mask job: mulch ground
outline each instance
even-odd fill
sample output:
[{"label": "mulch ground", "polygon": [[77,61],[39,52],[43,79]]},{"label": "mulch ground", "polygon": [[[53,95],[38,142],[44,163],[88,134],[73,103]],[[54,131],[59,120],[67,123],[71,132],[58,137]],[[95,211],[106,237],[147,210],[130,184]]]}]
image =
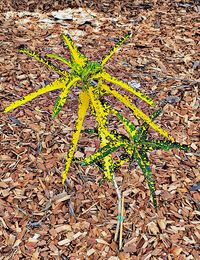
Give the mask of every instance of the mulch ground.
[{"label": "mulch ground", "polygon": [[[73,7],[66,1],[30,1],[26,6],[25,1],[5,1],[1,3],[0,44],[0,60],[1,76],[0,80],[1,116],[0,130],[1,134],[0,203],[0,259],[64,259],[107,259],[111,260],[138,259],[178,259],[199,259],[200,247],[200,195],[198,189],[191,188],[200,181],[199,167],[200,159],[199,118],[200,120],[199,76],[200,69],[198,20],[200,9],[197,1],[122,1],[104,1],[94,2],[77,0]],[[115,176],[125,195],[125,216],[123,232],[123,249],[119,253],[118,246],[113,240],[117,221],[117,196],[113,184],[105,182],[100,187],[98,183],[103,174],[95,167],[82,168],[74,164],[70,167],[68,186],[63,188],[61,181],[61,174],[76,118],[77,106],[77,89],[72,90],[65,106],[54,121],[51,120],[51,113],[59,90],[46,94],[7,114],[1,112],[11,102],[54,80],[57,76],[36,61],[18,52],[19,47],[26,47],[44,54],[50,52],[64,54],[68,52],[63,46],[60,37],[61,32],[69,33],[79,47],[90,59],[97,60],[104,56],[114,43],[128,31],[132,31],[132,36],[112,58],[106,66],[109,73],[128,82],[133,80],[140,83],[140,89],[149,95],[164,108],[157,122],[172,135],[177,142],[190,145],[192,149],[187,153],[177,150],[166,152],[160,151],[152,152],[150,156],[156,185],[156,191],[159,207],[157,213],[153,208],[146,182],[139,168],[133,168],[130,172],[126,164]],[[98,146],[99,140],[82,133],[76,156],[92,153]],[[91,128],[96,124],[94,118],[88,113],[84,127]],[[67,8],[64,19],[54,12],[62,8]],[[136,100],[137,105],[147,113],[151,112],[147,106]],[[115,106],[130,114],[120,103],[110,99]],[[123,128],[111,117],[110,122],[113,128]]]}]

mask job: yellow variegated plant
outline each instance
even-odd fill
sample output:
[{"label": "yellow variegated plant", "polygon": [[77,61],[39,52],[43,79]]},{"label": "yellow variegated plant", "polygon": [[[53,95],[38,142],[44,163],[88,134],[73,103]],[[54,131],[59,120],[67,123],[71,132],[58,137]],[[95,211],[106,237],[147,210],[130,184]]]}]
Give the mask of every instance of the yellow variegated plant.
[{"label": "yellow variegated plant", "polygon": [[[120,148],[123,147],[126,153],[121,155],[123,156],[110,166],[110,172],[113,172],[126,161],[132,162],[134,160],[138,165],[141,169],[147,181],[150,191],[152,198],[153,204],[156,209],[157,206],[154,182],[150,166],[150,162],[148,158],[147,152],[154,150],[162,149],[167,151],[171,149],[176,148],[187,151],[190,148],[186,145],[182,145],[176,142],[161,140],[150,139],[147,135],[148,125],[145,121],[138,129],[127,119],[120,113],[114,109],[109,109],[123,124],[128,134],[128,137],[117,133],[117,131],[114,131],[113,136],[114,134],[113,141],[102,147],[98,151],[84,159],[81,165],[86,166],[90,164],[95,163],[99,166],[102,159],[103,159],[109,156]],[[153,120],[161,113],[161,110],[158,110],[149,117]],[[102,170],[104,171],[104,166],[101,166]]]},{"label": "yellow variegated plant", "polygon": [[[108,60],[130,35],[129,33],[122,38],[100,62],[90,61],[82,54],[79,51],[69,35],[64,35],[62,36],[69,49],[71,56],[70,60],[55,54],[47,54],[46,57],[41,57],[38,53],[25,49],[21,49],[20,52],[31,56],[40,62],[44,64],[50,69],[57,73],[60,77],[48,85],[12,103],[7,107],[5,108],[4,112],[8,112],[28,102],[41,95],[54,90],[60,89],[61,91],[56,101],[52,114],[52,118],[54,119],[62,108],[67,100],[68,94],[72,87],[77,86],[80,90],[78,112],[78,116],[70,147],[66,159],[65,171],[62,174],[62,182],[64,185],[72,159],[74,155],[79,138],[82,126],[87,110],[90,107],[98,123],[98,130],[101,141],[101,148],[108,144],[113,137],[113,136],[108,130],[107,125],[108,109],[101,104],[100,97],[106,94],[112,95],[131,109],[135,116],[144,120],[147,124],[166,138],[171,139],[167,132],[154,123],[151,119],[133,104],[131,99],[127,95],[123,95],[114,88],[107,85],[106,82],[111,83],[137,96],[150,105],[154,105],[153,100],[138,90],[134,89],[126,83],[112,76],[106,72],[104,66]],[[103,158],[105,176],[108,180],[112,181],[112,173],[109,168],[112,164],[111,154]],[[68,71],[61,69],[47,59],[49,58],[59,60],[69,67]],[[93,84],[93,80],[97,80],[98,84]]]}]

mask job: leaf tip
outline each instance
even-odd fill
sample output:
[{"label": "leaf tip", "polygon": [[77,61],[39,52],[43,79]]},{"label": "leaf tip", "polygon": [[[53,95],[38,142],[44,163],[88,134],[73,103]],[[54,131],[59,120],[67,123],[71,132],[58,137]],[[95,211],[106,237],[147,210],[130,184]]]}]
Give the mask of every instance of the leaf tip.
[{"label": "leaf tip", "polygon": [[51,120],[53,120],[57,117],[55,116],[57,115],[53,114],[52,113]]},{"label": "leaf tip", "polygon": [[132,32],[130,30],[126,35],[127,38],[132,36]]},{"label": "leaf tip", "polygon": [[27,50],[24,48],[19,48],[19,52],[22,53],[23,53]]}]

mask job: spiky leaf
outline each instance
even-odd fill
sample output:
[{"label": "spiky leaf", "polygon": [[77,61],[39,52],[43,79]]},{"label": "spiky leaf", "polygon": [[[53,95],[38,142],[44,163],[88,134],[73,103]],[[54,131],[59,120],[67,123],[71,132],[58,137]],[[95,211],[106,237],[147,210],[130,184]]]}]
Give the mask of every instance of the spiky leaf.
[{"label": "spiky leaf", "polygon": [[126,90],[132,93],[136,96],[140,98],[148,104],[153,106],[154,105],[155,105],[153,100],[140,91],[141,90],[135,89],[133,88],[123,81],[118,79],[113,76],[112,76],[104,71],[104,72],[101,73],[101,77],[107,81],[116,85],[119,86],[125,90]]},{"label": "spiky leaf", "polygon": [[153,179],[152,172],[150,167],[150,163],[148,158],[146,152],[142,150],[138,151],[136,148],[133,153],[133,157],[138,164],[142,171],[147,181],[149,187],[153,202],[154,207],[156,208],[157,206],[155,190],[154,180]]},{"label": "spiky leaf", "polygon": [[167,141],[159,140],[152,140],[148,139],[150,140],[144,141],[142,142],[143,146],[147,148],[149,150],[160,150],[158,149],[169,151],[171,149],[172,149],[176,148],[181,150],[188,151],[189,147],[188,145],[184,145],[183,143],[183,145],[176,142]]},{"label": "spiky leaf", "polygon": [[120,113],[115,109],[113,109],[111,110],[114,115],[122,122],[125,127],[128,134],[129,134],[130,138],[133,138],[137,131],[134,125]]},{"label": "spiky leaf", "polygon": [[60,111],[64,105],[66,100],[68,96],[68,94],[70,90],[77,82],[77,81],[81,78],[78,77],[70,79],[68,83],[66,85],[62,90],[61,93],[57,99],[53,109],[52,115],[52,119],[54,119]]},{"label": "spiky leaf", "polygon": [[34,58],[38,61],[45,65],[49,68],[55,72],[60,75],[68,78],[69,77],[69,73],[66,71],[59,68],[46,59],[42,57],[37,53],[27,49],[20,49],[19,51],[20,53],[24,53]]},{"label": "spiky leaf", "polygon": [[62,37],[64,41],[67,45],[70,51],[71,55],[73,61],[78,64],[82,67],[84,67],[87,61],[87,58],[78,51],[78,49],[69,35],[62,34]]},{"label": "spiky leaf", "polygon": [[49,53],[45,55],[47,56],[45,57],[47,57],[59,60],[60,61],[67,65],[68,65],[71,69],[72,65],[71,61],[63,57],[56,54]]},{"label": "spiky leaf", "polygon": [[64,185],[67,175],[72,159],[74,155],[79,138],[82,126],[86,113],[88,109],[90,100],[88,95],[87,92],[81,92],[79,95],[79,100],[78,113],[78,117],[76,123],[74,132],[72,137],[72,141],[66,158],[66,163],[64,172],[62,174],[62,182]]},{"label": "spiky leaf", "polygon": [[162,135],[168,139],[174,140],[173,139],[165,130],[164,130],[159,126],[153,122],[151,118],[150,118],[134,105],[132,103],[130,99],[125,95],[120,94],[120,93],[113,89],[112,89],[108,86],[104,84],[103,83],[102,87],[106,92],[112,95],[118,99],[128,107],[132,110],[135,116],[140,118],[142,119],[148,124],[157,132],[158,132]]},{"label": "spiky leaf", "polygon": [[34,99],[39,96],[54,90],[61,89],[65,86],[68,80],[69,79],[64,78],[60,78],[42,88],[38,89],[38,90],[27,95],[20,99],[13,102],[8,106],[5,108],[4,112],[6,113],[28,102]]},{"label": "spiky leaf", "polygon": [[87,157],[81,164],[82,166],[86,166],[96,162],[103,159],[105,157],[111,154],[115,151],[119,149],[122,145],[123,147],[123,143],[118,142],[118,144],[110,142],[111,143],[109,143],[101,148],[95,153]]},{"label": "spiky leaf", "polygon": [[[140,142],[142,139],[145,140],[147,136],[147,131],[149,127],[149,123],[148,125],[145,121],[139,128],[134,136],[134,141],[136,142]],[[150,114],[150,117],[153,121],[155,119],[161,114],[162,110],[160,109],[156,110],[151,116]]]},{"label": "spiky leaf", "polygon": [[123,43],[130,37],[131,33],[129,33],[127,34],[118,41],[115,45],[106,56],[102,59],[101,64],[103,67],[105,64],[112,56]]}]

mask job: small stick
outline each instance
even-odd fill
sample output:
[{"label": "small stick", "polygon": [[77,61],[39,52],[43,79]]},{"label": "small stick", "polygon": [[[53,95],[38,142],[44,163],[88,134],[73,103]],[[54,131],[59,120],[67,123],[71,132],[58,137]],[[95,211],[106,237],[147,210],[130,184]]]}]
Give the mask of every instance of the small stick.
[{"label": "small stick", "polygon": [[117,184],[114,173],[113,176],[113,183],[117,193],[118,201],[118,211],[117,224],[115,234],[114,241],[117,241],[119,232],[120,225],[120,221],[121,207],[121,192]]},{"label": "small stick", "polygon": [[123,228],[123,224],[124,210],[124,194],[122,191],[121,206],[120,221],[120,228],[119,243],[119,250],[123,249],[122,248],[122,240]]},{"label": "small stick", "polygon": [[91,210],[91,209],[99,203],[99,201],[96,202],[87,209],[81,213],[80,213],[78,217],[79,217],[84,214]]}]

